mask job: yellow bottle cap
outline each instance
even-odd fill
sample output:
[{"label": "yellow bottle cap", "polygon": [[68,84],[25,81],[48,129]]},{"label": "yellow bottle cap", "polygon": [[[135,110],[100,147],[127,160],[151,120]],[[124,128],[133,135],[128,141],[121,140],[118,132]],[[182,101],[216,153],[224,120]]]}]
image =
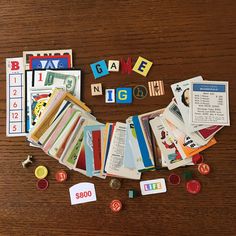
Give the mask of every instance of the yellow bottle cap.
[{"label": "yellow bottle cap", "polygon": [[39,179],[44,179],[48,174],[48,169],[44,166],[38,166],[35,170],[35,176]]}]

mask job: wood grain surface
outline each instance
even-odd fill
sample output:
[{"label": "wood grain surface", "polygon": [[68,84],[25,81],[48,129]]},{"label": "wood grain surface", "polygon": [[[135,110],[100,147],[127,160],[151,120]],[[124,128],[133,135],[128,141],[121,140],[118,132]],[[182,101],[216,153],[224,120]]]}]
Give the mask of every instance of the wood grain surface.
[{"label": "wood grain surface", "polygon": [[[0,13],[0,80],[1,84],[0,103],[0,235],[135,235],[166,235],[170,236],[215,235],[236,236],[236,203],[235,199],[236,187],[235,175],[236,163],[236,123],[236,84],[235,80],[236,70],[236,1],[230,1],[129,1],[99,0],[69,1],[30,1],[26,0],[18,1],[1,0]],[[194,167],[189,167],[202,184],[202,192],[195,196],[186,192],[184,180],[176,187],[167,185],[168,193],[129,199],[127,194],[130,188],[139,189],[139,181],[123,180],[121,190],[113,190],[109,188],[109,180],[91,179],[72,171],[69,172],[69,180],[61,185],[55,181],[54,175],[57,170],[66,168],[47,156],[40,150],[30,147],[24,138],[7,138],[5,133],[6,113],[6,98],[5,58],[21,56],[24,50],[62,49],[73,48],[74,66],[83,69],[82,98],[100,121],[124,121],[128,116],[142,113],[165,107],[172,99],[170,84],[202,74],[205,80],[225,80],[230,82],[230,99],[231,127],[224,128],[216,136],[218,143],[204,153],[205,161],[210,165],[212,170],[209,176],[201,176]],[[141,84],[146,85],[149,80],[164,80],[166,95],[158,97],[148,97],[142,101],[136,100],[130,105],[104,104],[104,97],[91,97],[90,85],[95,82],[89,64],[102,59],[119,59],[131,56],[134,62],[139,55],[155,62],[147,78],[135,74],[123,75],[119,72],[99,79],[105,88],[114,88]],[[82,205],[70,206],[68,187],[83,181],[94,182],[98,201]],[[34,170],[38,164],[46,165],[50,172],[48,177],[49,187],[47,191],[37,191]],[[185,169],[180,168],[170,172],[166,170],[151,172],[143,174],[142,180],[165,177],[174,172],[181,175]],[[118,214],[112,213],[108,204],[114,199],[121,199],[125,208]],[[28,169],[22,169],[21,162],[30,153],[36,159]]]}]

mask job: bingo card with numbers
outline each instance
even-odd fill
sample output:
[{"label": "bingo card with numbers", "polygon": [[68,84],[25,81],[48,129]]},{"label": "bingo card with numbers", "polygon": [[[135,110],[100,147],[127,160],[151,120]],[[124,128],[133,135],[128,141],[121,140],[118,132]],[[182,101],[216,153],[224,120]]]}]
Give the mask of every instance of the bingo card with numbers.
[{"label": "bingo card with numbers", "polygon": [[6,107],[7,111],[6,124],[6,136],[25,136],[25,99],[24,101],[25,95],[25,86],[24,75],[23,58],[19,57],[20,58],[6,58],[6,73],[7,77],[6,86],[7,102]]}]

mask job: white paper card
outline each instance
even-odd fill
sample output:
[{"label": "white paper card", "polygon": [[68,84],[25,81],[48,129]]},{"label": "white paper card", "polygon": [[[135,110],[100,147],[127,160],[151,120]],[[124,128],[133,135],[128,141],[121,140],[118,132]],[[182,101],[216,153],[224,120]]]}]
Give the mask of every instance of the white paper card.
[{"label": "white paper card", "polygon": [[160,178],[158,179],[143,181],[141,181],[140,184],[141,194],[143,195],[147,195],[159,193],[163,193],[167,191],[165,180],[164,178]]},{"label": "white paper card", "polygon": [[191,97],[190,102],[190,123],[194,124],[217,125],[230,126],[229,109],[228,84],[228,82],[218,81],[203,81],[201,82],[195,82],[191,83],[190,90]]},{"label": "white paper card", "polygon": [[78,184],[77,184],[71,187],[70,186],[69,193],[70,193],[71,205],[74,205],[89,202],[95,201],[97,200],[96,196],[95,187],[93,183],[83,182]]}]

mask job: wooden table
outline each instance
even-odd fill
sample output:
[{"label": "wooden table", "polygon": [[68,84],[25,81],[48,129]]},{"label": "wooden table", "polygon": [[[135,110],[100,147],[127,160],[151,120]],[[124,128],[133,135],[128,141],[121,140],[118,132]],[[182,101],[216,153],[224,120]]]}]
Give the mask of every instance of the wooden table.
[{"label": "wooden table", "polygon": [[[0,80],[1,84],[0,105],[0,167],[0,235],[169,235],[183,236],[188,235],[236,235],[235,217],[236,213],[235,189],[236,185],[235,176],[236,160],[235,136],[236,88],[235,76],[236,72],[236,16],[236,1],[91,1],[28,1],[23,1],[1,1],[0,14]],[[82,98],[100,121],[124,121],[129,115],[140,114],[167,106],[172,98],[170,84],[202,74],[206,80],[225,80],[230,82],[230,95],[231,127],[224,128],[216,136],[218,144],[204,152],[205,161],[210,165],[212,170],[209,176],[201,176],[194,167],[189,167],[202,184],[202,192],[195,196],[186,192],[184,180],[179,186],[168,186],[167,194],[162,194],[128,199],[127,191],[131,188],[139,189],[139,181],[124,180],[120,190],[109,189],[109,180],[91,179],[72,171],[69,172],[69,180],[62,185],[55,181],[54,175],[57,170],[66,168],[47,156],[40,150],[30,147],[24,138],[6,138],[5,131],[6,110],[5,71],[5,58],[21,56],[23,50],[62,49],[73,48],[74,65],[83,70]],[[120,105],[104,104],[104,97],[91,97],[90,85],[95,82],[89,64],[102,59],[127,59],[130,55],[134,63],[138,56],[142,56],[154,62],[147,79],[135,73],[128,75],[113,73],[99,80],[105,88],[114,88],[141,84],[146,85],[149,80],[164,80],[166,96],[148,97],[142,101],[136,100],[130,105]],[[94,182],[98,201],[82,205],[70,206],[68,188],[73,185],[83,181]],[[48,179],[50,185],[47,191],[37,191],[34,170],[38,164],[46,165],[50,172]],[[181,175],[185,169],[180,168],[170,172],[166,170],[146,173],[142,175],[143,180],[165,177],[174,172]],[[121,199],[125,208],[118,214],[112,213],[108,204],[115,198]],[[36,161],[27,169],[22,169],[21,162],[28,154],[32,154]]]}]

